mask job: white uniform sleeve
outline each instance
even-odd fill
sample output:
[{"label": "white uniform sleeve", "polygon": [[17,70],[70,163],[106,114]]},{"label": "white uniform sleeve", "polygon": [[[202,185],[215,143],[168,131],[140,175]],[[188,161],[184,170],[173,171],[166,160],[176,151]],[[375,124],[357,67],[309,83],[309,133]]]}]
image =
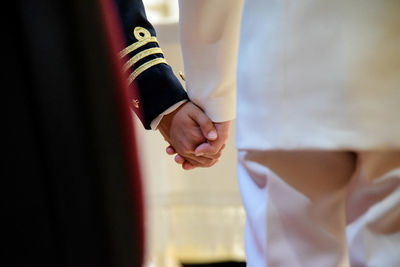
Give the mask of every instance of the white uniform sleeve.
[{"label": "white uniform sleeve", "polygon": [[186,84],[187,91],[190,99],[205,111],[212,121],[217,122],[221,122],[231,120],[235,118],[236,98],[236,75],[241,13],[243,4],[243,0],[180,0],[180,34],[184,64]]}]

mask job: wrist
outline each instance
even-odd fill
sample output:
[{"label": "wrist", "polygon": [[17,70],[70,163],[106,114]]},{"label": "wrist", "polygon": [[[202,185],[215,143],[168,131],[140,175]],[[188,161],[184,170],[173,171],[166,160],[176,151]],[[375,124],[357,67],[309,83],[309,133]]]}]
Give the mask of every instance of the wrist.
[{"label": "wrist", "polygon": [[167,136],[168,137],[170,136],[170,132],[171,126],[175,117],[175,116],[184,105],[186,105],[186,103],[184,103],[181,105],[172,112],[165,115],[163,115],[163,117],[160,122],[157,128],[162,134]]}]

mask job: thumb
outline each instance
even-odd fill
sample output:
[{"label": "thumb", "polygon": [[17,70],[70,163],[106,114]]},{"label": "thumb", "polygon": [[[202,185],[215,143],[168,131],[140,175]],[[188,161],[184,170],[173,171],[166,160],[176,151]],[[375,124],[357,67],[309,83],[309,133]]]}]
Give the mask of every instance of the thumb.
[{"label": "thumb", "polygon": [[215,141],[218,137],[217,131],[213,123],[204,112],[198,108],[192,113],[192,117],[194,120],[199,126],[204,137],[210,141]]}]

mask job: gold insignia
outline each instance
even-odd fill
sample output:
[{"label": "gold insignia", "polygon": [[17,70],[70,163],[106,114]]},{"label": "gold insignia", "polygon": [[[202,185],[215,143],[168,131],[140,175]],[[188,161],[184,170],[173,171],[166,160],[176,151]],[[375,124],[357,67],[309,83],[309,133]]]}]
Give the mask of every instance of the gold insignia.
[{"label": "gold insignia", "polygon": [[139,53],[134,56],[129,60],[127,62],[123,67],[125,71],[127,70],[140,60],[149,55],[154,54],[161,54],[163,53],[161,49],[162,48],[157,47],[155,48],[150,48]]},{"label": "gold insignia", "polygon": [[136,39],[140,41],[141,40],[149,39],[151,36],[150,32],[146,29],[142,27],[135,27],[134,31],[134,35]]},{"label": "gold insignia", "polygon": [[151,37],[151,38],[139,41],[132,44],[124,49],[120,52],[120,57],[122,58],[124,57],[133,51],[139,48],[148,43],[153,42],[157,42],[157,41],[156,37]]},{"label": "gold insignia", "polygon": [[[133,31],[135,37],[138,41],[132,44],[124,49],[120,52],[120,57],[122,58],[126,56],[130,53],[143,46],[151,42],[158,43],[156,37],[152,36],[148,30],[142,27],[135,27],[134,32]],[[125,71],[127,70],[140,60],[150,55],[155,54],[164,54],[160,47],[153,47],[148,49],[147,49],[140,52],[135,55],[126,62],[123,67]],[[153,66],[159,64],[163,63],[167,64],[167,63],[164,57],[160,58],[153,59],[144,63],[136,69],[129,76],[129,84],[133,82],[141,73]]]},{"label": "gold insignia", "polygon": [[163,63],[167,64],[167,61],[163,58],[158,58],[154,59],[145,63],[139,67],[131,74],[130,73],[128,80],[130,85],[141,73],[153,66]]}]

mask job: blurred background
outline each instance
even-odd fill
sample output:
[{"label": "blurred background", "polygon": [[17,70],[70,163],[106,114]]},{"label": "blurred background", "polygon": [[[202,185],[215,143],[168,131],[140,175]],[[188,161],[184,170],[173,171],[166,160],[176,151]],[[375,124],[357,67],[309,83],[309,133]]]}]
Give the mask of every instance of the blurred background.
[{"label": "blurred background", "polygon": [[[220,162],[209,169],[197,169],[190,171],[185,171],[178,165],[174,163],[173,158],[165,153],[166,143],[158,132],[150,131],[145,131],[138,120],[135,120],[144,180],[145,191],[147,244],[146,267],[181,267],[182,263],[193,264],[228,261],[236,262],[244,262],[244,230],[245,214],[241,203],[236,176],[236,151],[234,145],[235,133],[233,124],[229,140]],[[179,41],[178,26],[179,12],[177,0],[144,0],[148,19],[156,29],[160,45],[164,51],[164,55],[178,77],[179,71],[183,71],[183,66]]]}]

